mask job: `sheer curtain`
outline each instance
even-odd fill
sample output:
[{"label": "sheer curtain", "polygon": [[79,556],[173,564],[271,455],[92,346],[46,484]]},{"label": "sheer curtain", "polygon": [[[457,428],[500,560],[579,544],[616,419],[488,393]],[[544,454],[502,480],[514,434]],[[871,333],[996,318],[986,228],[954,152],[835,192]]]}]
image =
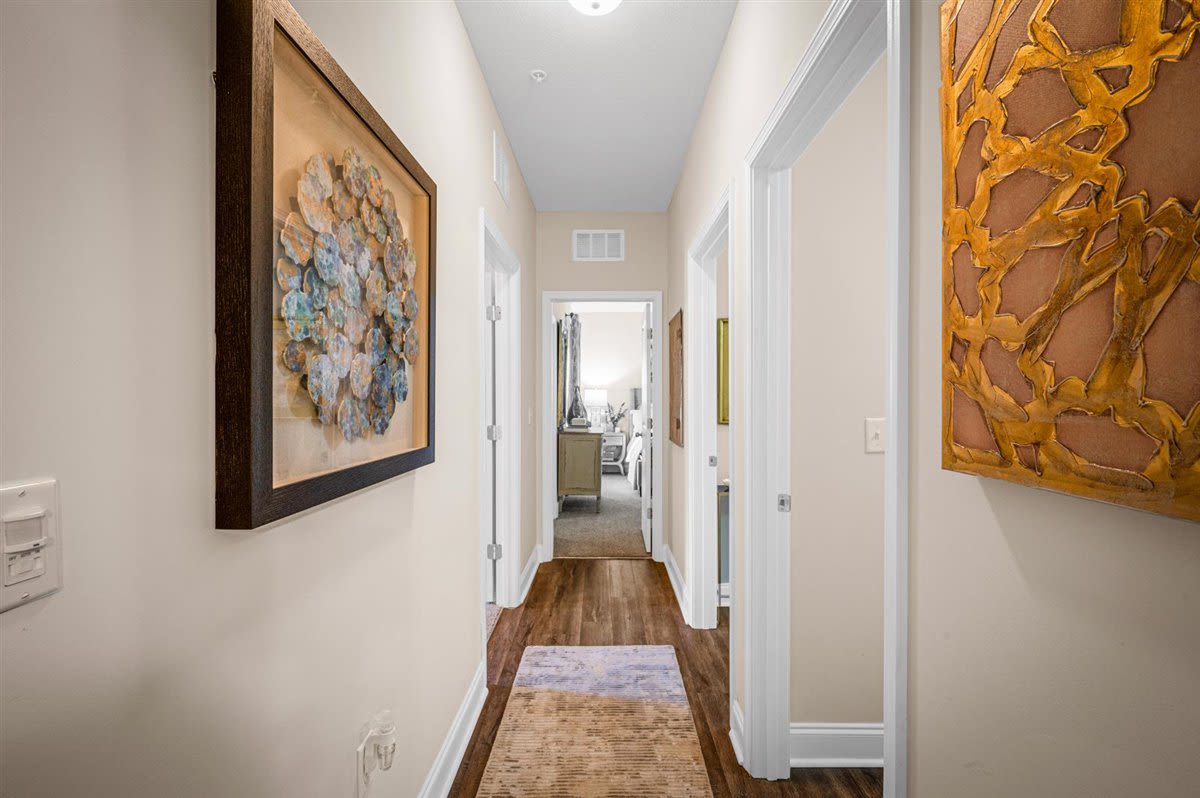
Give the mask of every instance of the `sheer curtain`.
[{"label": "sheer curtain", "polygon": [[559,394],[560,423],[565,424],[569,419],[580,416],[587,417],[587,411],[583,403],[580,381],[581,321],[575,313],[568,313],[559,322]]}]

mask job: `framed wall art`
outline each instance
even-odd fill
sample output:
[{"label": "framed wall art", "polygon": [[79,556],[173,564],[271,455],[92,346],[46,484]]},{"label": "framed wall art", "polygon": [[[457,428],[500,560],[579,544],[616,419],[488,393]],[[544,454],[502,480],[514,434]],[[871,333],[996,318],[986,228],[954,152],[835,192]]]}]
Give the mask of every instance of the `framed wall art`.
[{"label": "framed wall art", "polygon": [[669,385],[669,440],[680,447],[684,446],[683,412],[684,402],[684,364],[683,315],[680,309],[668,323]]},{"label": "framed wall art", "polygon": [[950,0],[941,6],[941,119],[943,162],[943,466],[1200,522],[1200,119],[1200,1],[1183,0]]},{"label": "framed wall art", "polygon": [[434,461],[434,349],[436,185],[286,0],[218,0],[216,223],[216,523],[219,528],[255,528]]}]

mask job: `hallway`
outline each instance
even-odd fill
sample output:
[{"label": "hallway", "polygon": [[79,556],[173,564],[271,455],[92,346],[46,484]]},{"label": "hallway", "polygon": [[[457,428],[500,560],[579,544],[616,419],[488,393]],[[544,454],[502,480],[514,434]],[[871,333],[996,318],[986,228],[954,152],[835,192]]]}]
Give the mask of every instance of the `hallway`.
[{"label": "hallway", "polygon": [[753,781],[737,763],[728,735],[729,611],[722,608],[717,630],[695,630],[684,623],[663,565],[649,560],[571,559],[546,562],[539,569],[524,605],[503,611],[488,646],[488,697],[449,795],[459,798],[475,796],[525,647],[539,645],[588,646],[638,645],[672,645],[676,651],[714,796],[799,796],[805,798],[874,798],[882,792],[882,769],[794,769],[788,782]]}]

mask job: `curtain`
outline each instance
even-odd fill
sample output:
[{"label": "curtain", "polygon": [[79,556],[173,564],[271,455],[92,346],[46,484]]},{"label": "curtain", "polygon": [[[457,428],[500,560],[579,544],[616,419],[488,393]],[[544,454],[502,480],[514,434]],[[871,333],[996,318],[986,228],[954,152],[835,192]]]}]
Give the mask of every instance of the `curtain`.
[{"label": "curtain", "polygon": [[560,364],[560,384],[561,390],[559,401],[565,417],[560,419],[560,423],[579,416],[587,417],[587,411],[583,405],[580,381],[581,334],[581,321],[575,313],[569,313],[559,322],[561,359]]}]

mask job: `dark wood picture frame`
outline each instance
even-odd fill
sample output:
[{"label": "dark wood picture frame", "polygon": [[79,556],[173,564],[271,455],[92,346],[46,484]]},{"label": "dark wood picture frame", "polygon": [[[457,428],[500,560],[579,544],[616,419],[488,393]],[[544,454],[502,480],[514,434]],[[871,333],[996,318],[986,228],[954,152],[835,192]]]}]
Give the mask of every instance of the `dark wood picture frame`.
[{"label": "dark wood picture frame", "polygon": [[[216,130],[215,465],[215,524],[218,529],[253,529],[435,461],[436,184],[332,57],[287,0],[217,0]],[[428,359],[426,446],[277,487],[273,484],[272,371],[273,360],[272,321],[274,232],[272,219],[274,39],[276,28],[290,40],[429,196],[427,333],[424,344]]]},{"label": "dark wood picture frame", "polygon": [[684,408],[684,347],[683,314],[682,309],[673,316],[668,325],[669,355],[669,440],[680,447],[684,446],[683,412]]}]

